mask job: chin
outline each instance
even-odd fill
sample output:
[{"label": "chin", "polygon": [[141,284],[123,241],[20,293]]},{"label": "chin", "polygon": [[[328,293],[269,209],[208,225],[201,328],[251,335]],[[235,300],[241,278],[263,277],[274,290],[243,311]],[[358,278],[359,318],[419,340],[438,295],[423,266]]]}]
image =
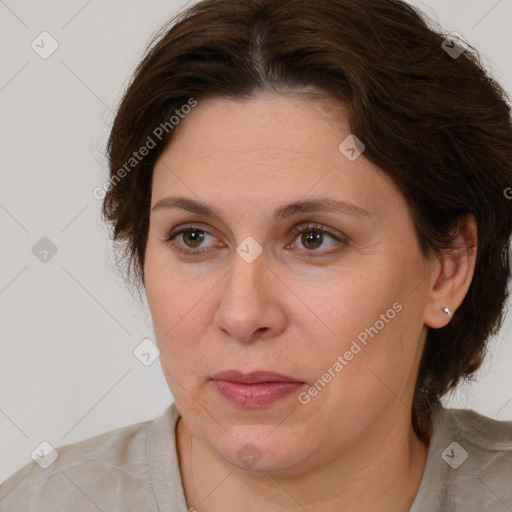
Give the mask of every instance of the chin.
[{"label": "chin", "polygon": [[278,432],[274,426],[263,428],[259,425],[238,427],[236,431],[227,436],[219,443],[214,443],[213,447],[221,458],[231,465],[241,470],[257,473],[286,471],[291,468],[297,466],[307,454],[301,453],[304,449],[304,443],[290,438],[290,434],[286,432]]}]

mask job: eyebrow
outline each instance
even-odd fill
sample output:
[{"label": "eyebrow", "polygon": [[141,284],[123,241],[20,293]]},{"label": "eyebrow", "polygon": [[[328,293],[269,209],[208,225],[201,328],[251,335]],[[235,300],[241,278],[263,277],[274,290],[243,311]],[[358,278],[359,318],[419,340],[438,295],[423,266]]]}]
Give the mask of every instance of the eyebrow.
[{"label": "eyebrow", "polygon": [[[277,222],[284,219],[301,213],[322,212],[336,212],[360,216],[371,217],[375,216],[366,210],[349,202],[337,200],[330,198],[320,198],[312,200],[297,201],[279,207],[274,210],[272,217],[273,221]],[[152,210],[179,208],[195,214],[212,217],[221,218],[219,212],[214,208],[205,203],[184,197],[167,197],[160,200],[153,206]]]}]

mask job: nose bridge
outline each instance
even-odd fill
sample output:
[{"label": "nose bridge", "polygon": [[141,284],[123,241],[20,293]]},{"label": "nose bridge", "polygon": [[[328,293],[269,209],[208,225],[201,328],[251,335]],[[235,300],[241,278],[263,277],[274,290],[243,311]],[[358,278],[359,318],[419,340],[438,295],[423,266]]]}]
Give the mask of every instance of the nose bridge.
[{"label": "nose bridge", "polygon": [[215,321],[218,327],[235,338],[241,340],[247,340],[251,338],[254,332],[263,328],[271,327],[272,321],[269,312],[273,306],[271,297],[269,297],[267,267],[268,262],[263,251],[254,259],[246,257],[255,249],[249,245],[249,253],[242,251],[247,248],[243,242],[238,247],[233,259],[232,269],[226,278],[216,316]]},{"label": "nose bridge", "polygon": [[262,249],[257,255],[255,246],[249,241],[243,241],[237,248],[237,252],[233,259],[232,271],[228,277],[226,288],[224,291],[224,295],[228,294],[236,299],[239,298],[245,300],[247,305],[260,299],[262,291],[262,287],[266,282],[265,274],[267,271],[266,266],[268,262]]}]

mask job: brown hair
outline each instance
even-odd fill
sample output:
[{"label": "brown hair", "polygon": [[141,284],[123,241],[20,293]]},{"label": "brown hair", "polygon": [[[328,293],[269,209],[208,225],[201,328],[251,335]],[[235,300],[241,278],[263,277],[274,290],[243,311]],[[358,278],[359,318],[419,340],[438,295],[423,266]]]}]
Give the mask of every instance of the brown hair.
[{"label": "brown hair", "polygon": [[[399,0],[203,0],[179,15],[158,33],[139,64],[119,106],[108,143],[110,177],[102,209],[104,219],[112,224],[114,243],[122,246],[122,259],[127,265],[127,283],[144,286],[143,266],[148,230],[153,165],[172,136],[171,116],[177,116],[185,104],[210,97],[249,98],[262,91],[283,91],[311,86],[348,105],[351,130],[366,145],[365,156],[383,170],[401,190],[413,214],[416,231],[424,256],[453,247],[453,228],[467,214],[474,214],[478,229],[477,261],[473,280],[466,297],[450,323],[441,329],[429,329],[412,406],[412,423],[417,434],[426,441],[431,435],[431,408],[464,377],[470,377],[481,364],[488,338],[497,332],[502,323],[510,270],[509,239],[512,227],[511,202],[503,194],[512,183],[512,135],[510,110],[504,90],[484,71],[478,53],[471,46],[458,57],[446,51],[445,35],[429,26],[415,9]],[[127,161],[151,140],[151,150],[127,170]]]}]

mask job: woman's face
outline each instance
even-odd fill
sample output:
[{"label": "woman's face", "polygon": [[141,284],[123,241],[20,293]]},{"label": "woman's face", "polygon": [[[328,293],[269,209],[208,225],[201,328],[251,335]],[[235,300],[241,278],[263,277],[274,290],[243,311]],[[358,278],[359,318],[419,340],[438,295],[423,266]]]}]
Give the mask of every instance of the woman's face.
[{"label": "woman's face", "polygon": [[[238,467],[265,471],[312,467],[357,446],[387,434],[397,425],[410,425],[410,405],[426,331],[423,323],[435,264],[422,258],[406,201],[389,179],[349,143],[339,145],[351,134],[343,109],[324,100],[306,100],[297,95],[258,97],[245,102],[222,99],[201,101],[179,124],[173,140],[159,158],[154,169],[150,224],[145,263],[146,292],[166,380],[188,429],[218,457]],[[271,371],[287,376],[288,383],[251,385],[212,379],[220,372],[230,370],[242,372]],[[187,199],[179,204],[170,205],[177,198]],[[188,232],[170,236],[185,228]]]}]

